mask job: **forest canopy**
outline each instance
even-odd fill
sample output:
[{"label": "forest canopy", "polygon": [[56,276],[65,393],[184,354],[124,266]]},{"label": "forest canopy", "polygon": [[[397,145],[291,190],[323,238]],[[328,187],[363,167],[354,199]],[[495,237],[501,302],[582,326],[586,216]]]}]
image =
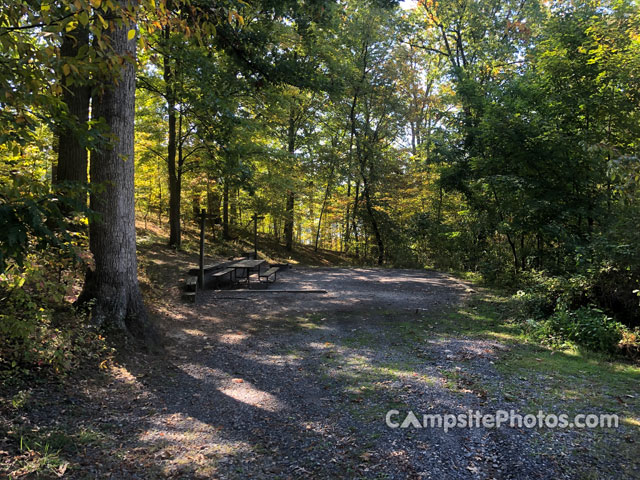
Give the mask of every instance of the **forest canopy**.
[{"label": "forest canopy", "polygon": [[439,269],[477,274],[487,283],[510,287],[521,299],[532,322],[555,315],[556,322],[595,321],[606,332],[612,324],[640,325],[640,11],[632,0],[600,1],[469,0],[401,2],[378,0],[255,1],[125,0],[28,1],[0,0],[0,296],[3,350],[17,356],[24,342],[50,323],[59,302],[87,304],[93,321],[143,335],[148,326],[137,277],[135,222],[150,221],[168,229],[168,243],[177,249],[202,208],[221,219],[220,234],[226,241],[243,234],[254,215],[259,215],[258,230],[291,251],[301,244],[339,252],[365,264]]}]

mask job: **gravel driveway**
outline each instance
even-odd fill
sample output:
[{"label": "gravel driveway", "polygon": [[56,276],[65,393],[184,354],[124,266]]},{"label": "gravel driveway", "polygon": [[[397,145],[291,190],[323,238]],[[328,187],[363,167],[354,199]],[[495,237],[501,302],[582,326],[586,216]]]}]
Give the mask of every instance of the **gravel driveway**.
[{"label": "gravel driveway", "polygon": [[495,376],[491,359],[504,347],[497,342],[436,336],[426,344],[414,345],[410,340],[411,328],[428,328],[425,321],[431,321],[453,304],[464,301],[468,286],[449,276],[435,272],[381,269],[296,268],[283,271],[269,290],[326,290],[327,294],[247,292],[229,290],[200,292],[196,305],[170,305],[168,334],[172,340],[165,360],[172,366],[147,374],[146,369],[128,365],[143,399],[134,413],[146,419],[145,433],[137,433],[136,452],[153,451],[158,476],[236,478],[557,478],[553,463],[530,453],[528,444],[537,440],[535,432],[512,429],[455,429],[446,433],[441,429],[390,429],[385,422],[386,411],[393,409],[405,413],[463,413],[472,410],[494,411],[498,405],[473,388],[452,388],[450,376],[460,374],[460,358],[466,360],[465,371],[476,376]]},{"label": "gravel driveway", "polygon": [[[401,421],[409,410],[418,414],[458,414],[473,410],[492,412],[501,407],[501,395],[485,391],[482,384],[500,382],[492,361],[507,347],[498,342],[431,330],[455,305],[466,301],[471,289],[463,283],[442,273],[414,270],[318,268],[295,268],[283,271],[268,292],[206,291],[199,293],[196,304],[181,302],[178,278],[192,260],[182,253],[149,254],[145,267],[154,289],[153,312],[167,341],[160,356],[131,352],[99,376],[78,377],[63,386],[34,385],[27,415],[12,421],[25,431],[56,431],[66,459],[51,478],[64,472],[66,478],[96,478],[337,479],[341,478],[436,479],[497,479],[562,478],[555,460],[540,453],[542,440],[536,431],[508,428],[495,429],[389,428],[384,419],[390,409],[400,412],[394,419]],[[320,289],[328,293],[273,293],[273,291]]]}]

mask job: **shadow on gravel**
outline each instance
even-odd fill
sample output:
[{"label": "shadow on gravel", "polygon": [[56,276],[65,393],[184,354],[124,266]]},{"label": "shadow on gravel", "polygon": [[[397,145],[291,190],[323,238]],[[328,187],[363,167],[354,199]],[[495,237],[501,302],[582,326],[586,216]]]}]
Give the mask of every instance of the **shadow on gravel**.
[{"label": "shadow on gravel", "polygon": [[[184,336],[175,346],[172,364],[157,365],[158,373],[146,374],[147,369],[134,363],[125,365],[155,396],[159,411],[137,434],[136,447],[158,450],[155,454],[162,475],[195,478],[213,475],[223,478],[298,478],[308,475],[317,478],[553,478],[554,466],[548,459],[523,457],[519,451],[528,439],[518,432],[496,433],[483,429],[443,431],[439,429],[405,430],[387,428],[384,421],[387,410],[445,413],[461,413],[484,404],[474,391],[452,392],[443,387],[447,380],[435,367],[446,362],[434,351],[430,360],[421,359],[400,340],[383,332],[389,320],[403,312],[387,312],[386,316],[351,311],[350,315],[323,312],[294,318],[265,318],[259,315],[212,329],[202,317],[199,324],[181,328]],[[410,324],[414,317],[402,319]]]}]

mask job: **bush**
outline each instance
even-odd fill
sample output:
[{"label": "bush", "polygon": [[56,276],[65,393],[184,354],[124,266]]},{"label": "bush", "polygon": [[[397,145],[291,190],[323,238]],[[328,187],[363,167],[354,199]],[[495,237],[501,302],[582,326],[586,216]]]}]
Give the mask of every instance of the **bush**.
[{"label": "bush", "polygon": [[521,289],[511,298],[521,317],[539,319],[546,318],[553,314],[562,304],[566,310],[567,305],[576,308],[580,306],[576,300],[584,295],[577,282],[558,276],[547,276],[544,272],[532,271],[521,274],[520,280]]},{"label": "bush", "polygon": [[622,353],[628,357],[636,360],[640,358],[640,328],[635,328],[633,331],[626,329],[622,332],[622,338],[619,343],[619,347]]},{"label": "bush", "polygon": [[79,279],[82,265],[73,258],[64,257],[58,250],[51,253],[25,256],[21,270],[13,264],[0,277],[0,374],[11,375],[18,372],[47,371],[62,374],[75,367],[87,357],[98,358],[106,348],[105,340],[95,331],[86,327],[86,320],[76,314],[69,301],[79,289]]},{"label": "bush", "polygon": [[565,310],[560,310],[544,320],[539,321],[531,320],[526,322],[529,332],[542,341],[557,346],[563,346],[569,344],[573,344],[585,347],[591,350],[612,353],[620,350],[623,339],[627,337],[627,343],[631,343],[633,339],[629,337],[629,329],[605,314],[601,310],[589,307],[582,307],[575,311]]}]

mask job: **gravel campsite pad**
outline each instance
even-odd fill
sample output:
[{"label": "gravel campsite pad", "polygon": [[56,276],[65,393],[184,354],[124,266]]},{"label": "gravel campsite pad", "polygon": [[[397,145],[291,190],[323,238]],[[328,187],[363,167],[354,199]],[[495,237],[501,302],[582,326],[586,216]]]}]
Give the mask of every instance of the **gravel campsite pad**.
[{"label": "gravel campsite pad", "polygon": [[[401,421],[410,409],[418,414],[489,412],[508,407],[503,397],[481,386],[501,383],[494,361],[510,347],[498,341],[432,331],[451,307],[469,300],[470,287],[448,275],[427,271],[376,269],[296,268],[281,271],[270,292],[225,290],[199,292],[196,304],[181,302],[179,288],[166,286],[164,304],[155,311],[168,342],[162,355],[137,355],[108,368],[107,381],[81,380],[32,409],[28,422],[62,426],[78,445],[67,456],[71,464],[60,465],[70,477],[153,478],[432,478],[436,479],[563,478],[559,456],[548,455],[539,430],[511,428],[489,429],[389,428],[384,421],[388,410],[403,412],[393,418]],[[285,293],[272,290],[323,290],[327,293]],[[54,409],[59,415],[45,418]]]}]

